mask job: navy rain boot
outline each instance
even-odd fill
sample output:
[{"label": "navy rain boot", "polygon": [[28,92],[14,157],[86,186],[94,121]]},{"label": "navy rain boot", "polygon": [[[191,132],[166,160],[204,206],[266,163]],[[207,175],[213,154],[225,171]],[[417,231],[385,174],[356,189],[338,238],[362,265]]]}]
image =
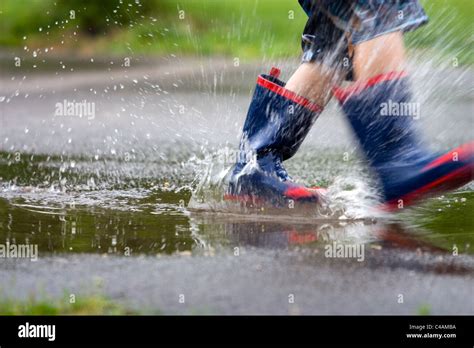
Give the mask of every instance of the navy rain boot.
[{"label": "navy rain boot", "polygon": [[425,197],[436,195],[444,191],[455,189],[473,180],[474,164],[474,142],[467,143],[445,154],[434,154],[421,143],[419,134],[416,128],[416,120],[419,116],[419,107],[412,102],[409,82],[404,72],[394,72],[386,74],[379,75],[363,83],[358,83],[348,88],[334,88],[334,95],[338,98],[349,121],[373,170],[380,180],[384,202],[383,209],[391,210],[409,205]]},{"label": "navy rain boot", "polygon": [[278,79],[280,71],[273,67],[269,75],[261,74],[257,80],[257,84],[244,125],[237,162],[232,169],[228,178],[228,188],[224,199],[229,200],[242,201],[260,204],[267,203],[279,207],[288,205],[288,199],[297,202],[318,202],[321,197],[319,189],[310,189],[292,182],[288,174],[282,165],[282,161],[291,158],[297,151],[322,109],[321,107],[285,88],[285,83]]}]

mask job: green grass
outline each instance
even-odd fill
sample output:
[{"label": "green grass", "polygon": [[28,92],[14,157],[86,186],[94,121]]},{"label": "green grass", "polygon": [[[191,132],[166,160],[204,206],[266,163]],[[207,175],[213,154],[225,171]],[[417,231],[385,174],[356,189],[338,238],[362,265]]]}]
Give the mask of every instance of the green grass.
[{"label": "green grass", "polygon": [[419,306],[417,310],[417,314],[422,316],[426,316],[431,314],[431,306],[428,304],[423,304]]},{"label": "green grass", "polygon": [[452,253],[455,245],[459,254],[473,254],[472,246],[474,245],[474,235],[473,231],[474,219],[471,214],[474,209],[474,192],[450,193],[444,199],[432,199],[428,200],[421,206],[412,210],[408,210],[404,213],[400,214],[399,218],[406,223],[418,229],[418,237],[432,245],[442,248]]},{"label": "green grass", "polygon": [[26,301],[12,300],[8,300],[4,299],[0,300],[0,315],[119,315],[136,314],[113,302],[101,296],[90,296],[82,298],[76,298],[76,303],[70,303],[68,298],[56,300],[48,300],[44,299],[38,300],[32,297]]},{"label": "green grass", "polygon": [[[183,54],[198,55],[225,55],[242,59],[262,57],[286,57],[294,55],[300,50],[300,36],[307,16],[295,1],[280,0],[268,1],[242,0],[238,1],[174,1],[165,0],[167,11],[161,15],[157,14],[157,22],[145,21],[127,31],[119,33],[120,41],[129,43],[128,49],[134,52]],[[180,11],[184,11],[184,19],[179,19]],[[115,46],[119,53],[124,47]]]},{"label": "green grass", "polygon": [[430,19],[428,24],[411,33],[406,36],[408,46],[418,48],[432,48],[430,54],[440,53],[440,55],[450,61],[456,59],[459,64],[474,64],[473,46],[474,24],[472,20],[474,13],[474,3],[470,0],[422,0],[421,2]]},{"label": "green grass", "polygon": [[[56,51],[74,50],[84,54],[165,54],[205,56],[212,55],[224,55],[241,59],[257,59],[295,57],[300,54],[300,36],[307,18],[296,0],[152,0],[142,1],[144,6],[136,7],[122,5],[118,14],[113,12],[117,1],[113,0],[95,2],[88,0],[84,2],[57,0],[2,0],[0,4],[2,33],[0,37],[0,45],[22,47],[26,44],[33,48],[55,47]],[[431,20],[428,25],[408,35],[408,43],[410,47],[432,48],[457,58],[461,64],[472,64],[473,7],[472,0],[424,0],[423,4]],[[70,9],[76,10],[76,19],[68,19]],[[89,35],[90,23],[95,23],[95,35]]]},{"label": "green grass", "polygon": [[[76,10],[76,19],[65,22],[69,13],[66,7],[55,6],[53,0],[2,0],[0,4],[2,27],[0,46],[22,46],[26,44],[36,48],[54,46],[56,50],[67,49],[74,49],[85,52],[123,54],[131,53],[150,54],[223,55],[237,57],[242,59],[268,56],[275,57],[291,56],[300,51],[300,36],[307,16],[295,0],[250,0],[228,1],[209,0],[205,1],[191,0],[186,1],[158,0],[159,7],[148,11],[143,17],[139,16],[126,25],[109,20],[106,33],[102,32],[94,36],[87,35],[81,16],[89,10],[80,8]],[[102,21],[107,17],[112,18],[110,12],[103,10],[103,18],[96,19]],[[184,11],[184,18],[180,19],[180,11]]]}]

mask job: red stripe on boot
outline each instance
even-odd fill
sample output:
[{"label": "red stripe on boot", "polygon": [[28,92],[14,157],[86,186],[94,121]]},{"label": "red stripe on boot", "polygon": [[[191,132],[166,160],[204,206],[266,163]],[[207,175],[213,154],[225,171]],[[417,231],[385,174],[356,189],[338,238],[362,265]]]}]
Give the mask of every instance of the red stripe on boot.
[{"label": "red stripe on boot", "polygon": [[404,71],[398,72],[394,71],[388,73],[377,75],[365,81],[357,82],[350,86],[345,88],[335,86],[332,88],[333,94],[341,103],[344,103],[351,95],[359,93],[365,89],[372,86],[382,82],[396,80],[407,76],[407,73]]},{"label": "red stripe on boot", "polygon": [[292,187],[294,188],[289,188],[285,191],[284,195],[290,198],[295,199],[309,198],[318,196],[318,194],[313,190],[308,189],[304,187]]},{"label": "red stripe on boot", "polygon": [[307,99],[279,85],[268,80],[261,76],[259,76],[257,80],[257,84],[267,89],[288,99],[314,112],[322,112],[322,107],[315,103],[314,103]]},{"label": "red stripe on boot", "polygon": [[454,156],[456,153],[456,160],[465,160],[469,157],[474,155],[474,141],[467,143],[462,145],[439,157],[434,160],[428,164],[423,168],[423,172],[433,168],[441,165],[448,162],[455,161]]}]

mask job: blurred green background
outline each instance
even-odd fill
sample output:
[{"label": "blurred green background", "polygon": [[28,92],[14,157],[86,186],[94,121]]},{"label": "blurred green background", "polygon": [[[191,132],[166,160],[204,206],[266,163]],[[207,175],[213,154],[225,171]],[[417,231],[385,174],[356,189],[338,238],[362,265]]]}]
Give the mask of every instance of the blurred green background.
[{"label": "blurred green background", "polygon": [[[252,59],[296,57],[300,54],[300,36],[306,20],[306,15],[295,0],[100,0],[0,0],[0,19],[1,25],[0,46],[21,49],[26,46],[31,49],[51,47],[58,53],[74,51],[79,55],[104,54],[131,54],[221,55]],[[429,24],[421,29],[407,35],[409,48],[431,49],[459,58],[460,64],[472,64],[473,12],[474,0],[432,0],[422,2],[431,20]]]}]

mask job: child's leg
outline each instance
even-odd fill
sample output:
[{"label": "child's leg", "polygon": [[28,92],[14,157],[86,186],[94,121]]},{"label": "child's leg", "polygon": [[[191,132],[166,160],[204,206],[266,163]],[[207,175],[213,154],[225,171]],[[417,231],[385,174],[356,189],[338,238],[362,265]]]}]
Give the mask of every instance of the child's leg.
[{"label": "child's leg", "polygon": [[323,107],[327,104],[331,97],[331,89],[334,84],[338,84],[343,80],[343,76],[335,70],[317,62],[307,62],[300,65],[293,75],[289,79],[285,86],[287,89],[307,98]]},{"label": "child's leg", "polygon": [[[403,34],[400,32],[393,32],[354,46],[353,69],[356,80],[364,80],[377,75],[393,71],[400,71],[404,69],[405,61],[405,52],[403,40]],[[315,102],[319,105],[324,106],[328,103],[331,97],[331,87],[340,84],[344,78],[343,73],[335,69],[318,62],[305,62],[299,66],[295,72],[289,79],[285,87],[290,90]]]},{"label": "child's leg", "polygon": [[377,75],[395,71],[402,71],[405,66],[405,51],[402,32],[398,31],[383,35],[375,38],[371,40],[362,42],[354,46],[353,69],[356,80],[366,80]]},{"label": "child's leg", "polygon": [[[356,80],[365,80],[373,76],[393,71],[399,71],[403,70],[405,63],[405,52],[403,40],[403,34],[400,32],[394,32],[355,45],[353,61],[353,69]],[[324,107],[329,101],[331,97],[331,86],[340,84],[344,78],[342,72],[318,62],[308,62],[301,64],[286,84],[286,88],[313,101]]]},{"label": "child's leg", "polygon": [[[396,32],[383,35],[371,40],[362,42],[354,47],[353,69],[356,80],[366,80],[371,77],[393,71],[400,71],[404,69],[405,65],[405,48],[403,42],[403,34],[400,32]],[[302,63],[286,83],[286,88],[323,106],[327,104],[331,98],[331,87],[340,84],[344,78],[342,72],[318,62]]]}]

